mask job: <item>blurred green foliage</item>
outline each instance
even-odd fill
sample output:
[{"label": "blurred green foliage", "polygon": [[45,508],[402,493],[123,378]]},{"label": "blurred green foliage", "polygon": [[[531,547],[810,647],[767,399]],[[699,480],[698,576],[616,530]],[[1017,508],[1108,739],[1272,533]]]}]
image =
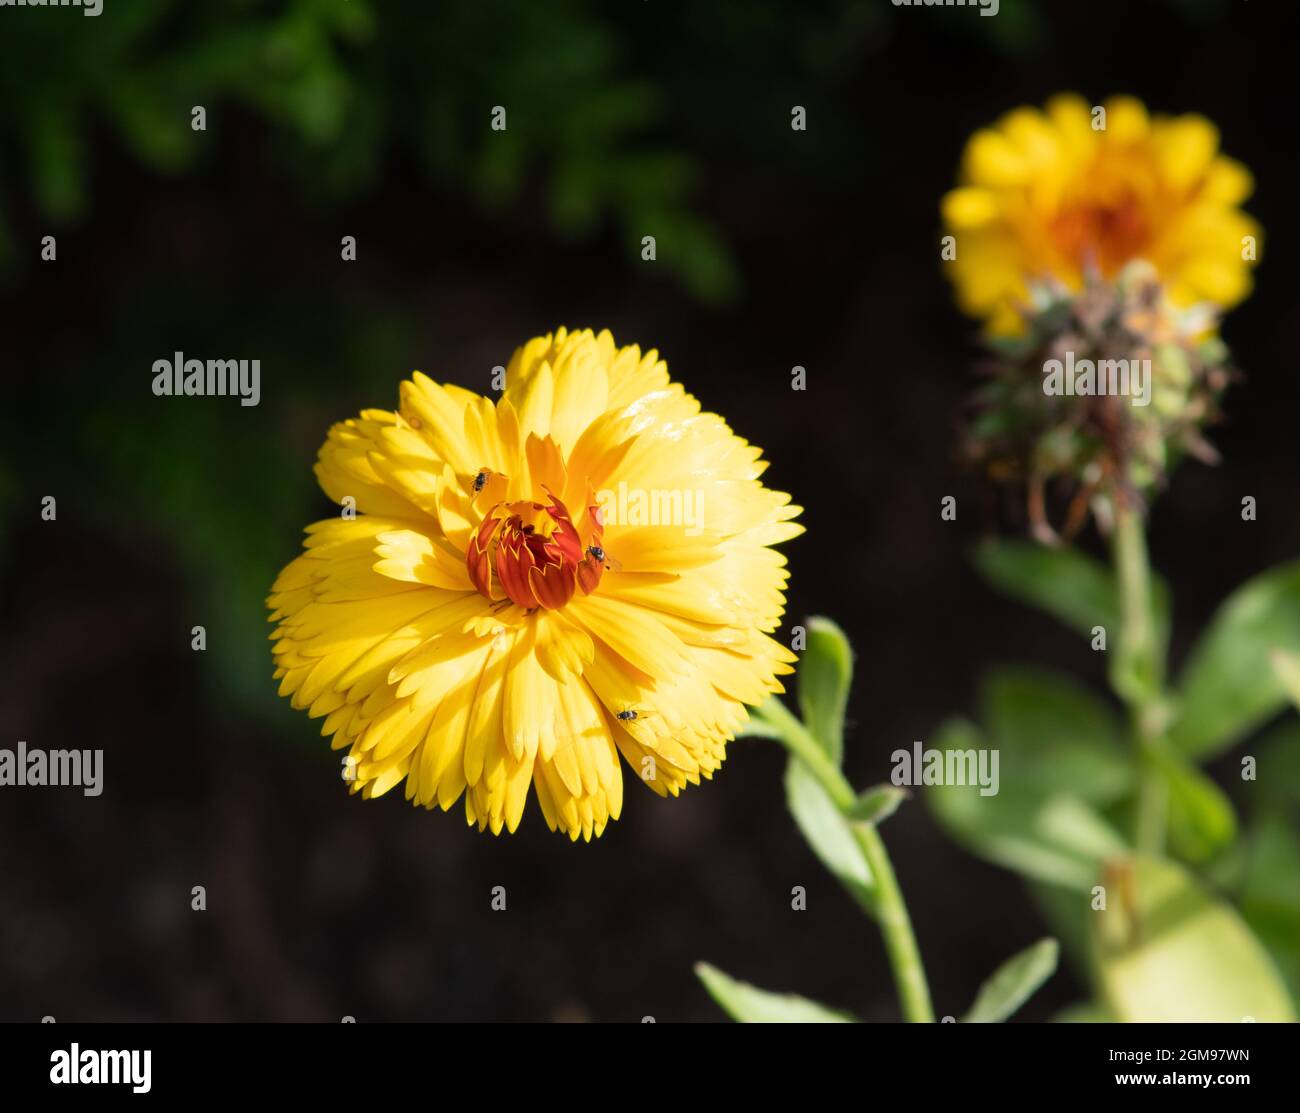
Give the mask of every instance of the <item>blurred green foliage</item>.
[{"label": "blurred green foliage", "polygon": [[[309,209],[319,210],[371,194],[393,173],[414,173],[419,184],[494,212],[525,201],[538,207],[559,241],[591,236],[609,219],[635,259],[645,233],[658,237],[660,258],[698,299],[725,300],[738,290],[739,274],[718,228],[698,211],[709,165],[720,157],[775,173],[782,164],[800,176],[841,174],[844,156],[860,148],[861,133],[826,102],[827,92],[888,45],[890,10],[863,0],[816,0],[793,13],[787,0],[756,0],[744,6],[613,7],[590,0],[551,0],[547,4],[354,0],[134,0],[108,4],[92,20],[70,10],[8,9],[0,42],[0,271],[14,266],[19,254],[12,228],[26,211],[61,228],[92,213],[105,150],[121,148],[157,174],[198,172],[220,151],[231,111],[257,122],[269,158]],[[1032,9],[1004,0],[1002,18],[974,21],[975,33],[1021,43]],[[817,118],[816,139],[788,143],[790,104],[810,104]],[[193,107],[207,110],[207,132],[191,130]],[[507,109],[506,130],[490,128],[492,109]]]},{"label": "blurred green foliage", "polygon": [[[93,202],[95,171],[90,149],[101,128],[155,172],[180,174],[201,164],[221,137],[224,112],[232,106],[261,120],[274,162],[294,181],[306,204],[320,208],[375,188],[396,156],[450,195],[466,193],[486,208],[500,208],[518,199],[535,173],[545,180],[544,207],[557,237],[587,236],[608,215],[620,223],[632,254],[646,233],[669,243],[663,260],[701,298],[727,297],[735,288],[734,267],[716,231],[690,209],[700,170],[695,159],[649,134],[664,115],[664,93],[628,69],[625,42],[596,4],[573,0],[542,5],[379,4],[364,0],[245,0],[200,4],[177,0],[133,0],[106,4],[100,18],[34,9],[7,10],[0,45],[0,129],[24,174],[4,174],[9,203],[25,186],[41,216],[62,224],[83,216]],[[0,208],[0,263],[14,260],[14,239]],[[191,130],[192,107],[207,109],[207,132]],[[507,109],[505,130],[490,128],[492,109]]]},{"label": "blurred green foliage", "polygon": [[[392,172],[415,172],[422,184],[497,212],[524,199],[538,204],[558,240],[589,236],[610,219],[634,260],[646,233],[658,237],[662,261],[697,298],[722,302],[737,292],[740,274],[717,226],[699,212],[710,168],[720,158],[757,166],[779,182],[782,165],[804,182],[814,173],[848,190],[842,167],[863,149],[863,125],[835,99],[836,89],[885,52],[903,27],[981,40],[998,54],[1038,54],[1051,45],[1051,21],[1033,0],[1002,0],[997,18],[932,19],[938,13],[897,9],[869,0],[753,0],[743,5],[604,4],[596,0],[548,0],[546,4],[380,0],[110,0],[95,19],[73,10],[6,8],[0,44],[0,274],[19,258],[13,215],[33,211],[61,227],[92,210],[102,147],[121,147],[160,175],[195,171],[219,148],[230,109],[258,121],[271,160],[294,185],[304,206],[320,209],[369,194]],[[1220,0],[1158,0],[1170,13],[1196,25],[1223,17]],[[817,134],[789,143],[789,111],[796,102],[815,114]],[[191,109],[200,105],[208,111],[207,132],[191,130]],[[507,129],[489,128],[493,107],[507,108]]]},{"label": "blurred green foliage", "polygon": [[[1300,1001],[1300,726],[1276,654],[1300,650],[1300,566],[1292,562],[1261,573],[1231,592],[1194,645],[1171,693],[1168,736],[1146,756],[1166,798],[1167,861],[1137,858],[1138,881],[1112,871],[1135,854],[1130,838],[1139,766],[1129,733],[1106,701],[1067,676],[1039,668],[995,668],[982,685],[978,723],[954,717],[939,728],[932,743],[939,749],[997,748],[1002,756],[1002,791],[984,798],[976,787],[948,785],[927,790],[926,799],[945,830],[974,853],[1023,876],[1077,969],[1091,972],[1106,1015],[1130,1020],[1170,1016],[1235,1018],[1251,999],[1258,1019],[1293,1016],[1294,1010],[1278,980]],[[1095,639],[1098,624],[1114,633],[1121,625],[1114,574],[1082,553],[1012,541],[989,541],[976,550],[975,564],[995,588],[1051,615],[1078,634]],[[1167,939],[1142,942],[1098,938],[1094,884],[1105,882],[1111,908],[1165,894],[1141,914],[1159,918],[1165,900],[1190,909]],[[1197,766],[1252,738],[1235,763],[1231,797]],[[1171,609],[1167,590],[1156,580],[1151,619],[1164,655]],[[1170,970],[1183,970],[1183,990],[1170,986]],[[1249,954],[1257,937],[1269,959]]]}]

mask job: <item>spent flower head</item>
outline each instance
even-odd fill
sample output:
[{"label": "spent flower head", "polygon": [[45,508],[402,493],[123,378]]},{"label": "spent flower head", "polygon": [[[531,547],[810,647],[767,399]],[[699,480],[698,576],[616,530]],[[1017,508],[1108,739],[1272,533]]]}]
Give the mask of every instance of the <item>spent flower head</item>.
[{"label": "spent flower head", "polygon": [[[1216,319],[1209,307],[1175,308],[1150,264],[1133,263],[1112,283],[1093,276],[1076,295],[1057,283],[1035,286],[1022,335],[990,342],[994,354],[983,369],[988,379],[974,394],[963,443],[964,455],[995,479],[1024,486],[1033,534],[1047,543],[1078,532],[1091,510],[1103,526],[1111,520],[1117,502],[1138,509],[1180,458],[1188,455],[1212,464],[1218,457],[1201,430],[1219,417],[1219,398],[1232,377],[1225,347],[1214,331]],[[1050,524],[1048,507],[1051,494],[1065,495],[1068,503],[1062,527]]]},{"label": "spent flower head", "polygon": [[[1216,459],[1201,430],[1218,417],[1221,394],[1232,377],[1217,329],[1220,314],[1248,294],[1260,229],[1238,206],[1251,192],[1250,174],[1220,153],[1214,125],[1196,116],[1150,118],[1140,101],[1118,96],[1093,109],[1074,95],[1059,95],[1040,110],[1020,107],[970,139],[963,159],[961,185],[943,198],[943,218],[956,243],[949,265],[961,308],[982,319],[994,357],[987,367],[989,380],[975,395],[963,445],[965,455],[995,477],[1023,486],[1033,533],[1048,543],[1077,532],[1092,514],[1105,527],[1119,505],[1139,508],[1181,456]],[[1060,526],[1052,524],[1049,506],[1059,493],[1067,499]]]}]

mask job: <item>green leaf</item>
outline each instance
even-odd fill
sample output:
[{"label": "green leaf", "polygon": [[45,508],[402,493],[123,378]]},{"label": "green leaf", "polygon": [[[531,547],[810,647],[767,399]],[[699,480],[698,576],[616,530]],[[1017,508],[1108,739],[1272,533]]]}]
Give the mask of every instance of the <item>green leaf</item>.
[{"label": "green leaf", "polygon": [[1193,650],[1181,674],[1179,715],[1169,734],[1175,747],[1194,759],[1203,760],[1225,750],[1283,708],[1288,700],[1287,688],[1271,662],[1274,651],[1300,652],[1300,562],[1292,562],[1258,575],[1236,590],[1223,604]]},{"label": "green leaf", "polygon": [[1053,549],[1028,541],[989,540],[978,545],[972,554],[975,567],[994,588],[1013,598],[1049,613],[1077,632],[1087,635],[1097,625],[1118,629],[1120,612],[1113,578],[1105,566],[1076,550],[1068,548]]},{"label": "green leaf", "polygon": [[1072,679],[1044,669],[1002,668],[991,672],[981,686],[981,704],[987,732],[962,719],[944,724],[933,738],[934,749],[995,750],[999,757],[999,783],[996,795],[983,795],[978,786],[927,786],[922,790],[935,816],[951,835],[977,855],[1032,878],[1076,891],[1088,891],[1107,857],[1127,853],[1126,843],[1099,811],[1132,791],[1134,766],[1122,740],[1122,726],[1110,707]]},{"label": "green leaf", "polygon": [[747,1023],[852,1023],[855,1019],[851,1015],[830,1009],[815,1002],[795,995],[771,993],[732,978],[709,964],[701,962],[696,964],[695,971],[714,1001],[735,1020]]},{"label": "green leaf", "polygon": [[[1090,804],[1069,793],[1037,790],[1014,782],[1002,785],[996,795],[982,796],[978,785],[927,786],[922,790],[936,818],[952,837],[979,856],[1025,876],[1078,891],[1090,890],[1106,859],[1127,854],[1127,844]],[[938,749],[979,749],[987,744],[976,726],[962,719],[945,722],[933,739]]]},{"label": "green leaf", "polygon": [[1282,684],[1289,698],[1300,709],[1300,654],[1290,653],[1280,649],[1275,649],[1271,655],[1271,662],[1275,673]]},{"label": "green leaf", "polygon": [[[989,540],[977,546],[972,556],[975,567],[993,587],[1010,597],[1045,611],[1076,632],[1090,637],[1094,626],[1104,626],[1109,639],[1117,635],[1122,623],[1118,592],[1112,573],[1107,566],[1072,548],[1050,548],[1027,541]],[[1158,580],[1152,583],[1153,621],[1162,646],[1166,642],[1169,623],[1169,597],[1166,587]]]},{"label": "green leaf", "polygon": [[1003,789],[1031,792],[1040,796],[1063,792],[1102,806],[1124,796],[1133,784],[1134,772],[1121,723],[1111,706],[1069,676],[1044,668],[1003,666],[991,670],[981,682],[979,700],[983,721],[991,744],[1000,751],[1000,778]]},{"label": "green leaf", "polygon": [[1237,819],[1232,804],[1222,790],[1207,776],[1178,755],[1161,749],[1150,756],[1167,786],[1169,838],[1179,857],[1193,864],[1204,864],[1231,844],[1237,835]]},{"label": "green leaf", "polygon": [[866,790],[859,795],[856,802],[849,810],[849,816],[853,820],[874,826],[890,817],[910,794],[907,790],[893,785],[880,785]]},{"label": "green leaf", "polygon": [[1243,782],[1243,793],[1249,792],[1255,815],[1243,844],[1241,877],[1236,895],[1241,912],[1283,970],[1296,1000],[1300,1000],[1300,720],[1288,715],[1250,747],[1256,762],[1255,779]]},{"label": "green leaf", "polygon": [[1279,813],[1270,812],[1259,819],[1248,836],[1244,877],[1238,897],[1242,915],[1278,964],[1287,980],[1293,995],[1300,999],[1300,832]]},{"label": "green leaf", "polygon": [[1030,878],[1079,891],[1086,891],[1093,885],[1102,864],[1111,857],[1123,854],[1127,848],[1121,836],[1098,814],[1073,797],[1059,796],[1038,803],[999,797],[981,798],[970,790],[945,788],[934,797],[945,802],[935,807],[936,816],[955,839],[986,860]]},{"label": "green leaf", "polygon": [[1047,928],[1060,944],[1063,958],[1077,974],[1085,974],[1088,968],[1089,954],[1089,894],[1034,880],[1026,880],[1027,888]]},{"label": "green leaf", "polygon": [[1300,815],[1300,720],[1290,715],[1264,732],[1250,748],[1255,761],[1254,779],[1245,782],[1258,809],[1292,810],[1293,814]]},{"label": "green leaf", "polygon": [[788,805],[804,838],[825,866],[866,910],[871,912],[874,880],[854,838],[848,821],[827,795],[821,785],[800,761],[792,757],[787,766],[785,783]]},{"label": "green leaf", "polygon": [[1059,955],[1059,946],[1054,938],[1044,938],[1006,961],[981,987],[971,1008],[961,1019],[966,1023],[1000,1023],[1019,1009],[1024,1003],[1056,971]]},{"label": "green leaf", "polygon": [[1211,895],[1184,868],[1163,860],[1140,857],[1112,864],[1103,875],[1107,907],[1092,914],[1092,946],[1095,970],[1103,997],[1119,1022],[1240,1022],[1249,1017],[1259,1022],[1296,1020],[1293,1007],[1277,969],[1266,951],[1234,909]]},{"label": "green leaf", "polygon": [[810,732],[837,765],[841,762],[843,747],[843,723],[853,671],[852,651],[848,639],[834,622],[824,617],[813,617],[806,622],[807,642],[798,666],[798,700],[804,722]]}]

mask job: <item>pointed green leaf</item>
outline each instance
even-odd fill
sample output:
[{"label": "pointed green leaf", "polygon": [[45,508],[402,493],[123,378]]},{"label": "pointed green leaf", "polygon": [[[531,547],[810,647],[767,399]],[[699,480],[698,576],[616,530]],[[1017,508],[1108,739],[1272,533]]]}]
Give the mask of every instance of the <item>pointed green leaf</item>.
[{"label": "pointed green leaf", "polygon": [[1119,626],[1118,598],[1113,579],[1106,566],[1072,548],[1054,549],[1028,541],[990,540],[974,549],[973,560],[976,568],[994,588],[1011,597],[1045,611],[1075,631],[1087,635],[1097,624],[1116,631]]},{"label": "pointed green leaf", "polygon": [[1201,761],[1223,751],[1281,710],[1289,699],[1286,685],[1273,666],[1274,652],[1300,653],[1300,560],[1270,570],[1249,580],[1225,601],[1193,650],[1180,676],[1179,716],[1169,733],[1174,746],[1189,756]]},{"label": "pointed green leaf", "polygon": [[[1112,573],[1106,565],[1072,548],[1051,548],[1028,541],[991,540],[978,545],[972,554],[975,567],[995,589],[1010,597],[1044,611],[1084,636],[1090,636],[1095,626],[1105,627],[1109,639],[1117,636],[1121,623],[1118,593]],[[1162,646],[1166,640],[1169,623],[1169,595],[1163,583],[1155,580],[1152,593],[1152,618]]]},{"label": "pointed green leaf", "polygon": [[1123,725],[1111,705],[1069,675],[1041,667],[1000,666],[990,670],[980,683],[979,700],[982,719],[990,744],[1001,752],[1000,777],[1003,790],[1022,791],[1040,796],[1065,792],[1101,806],[1126,795],[1134,782],[1134,772]]},{"label": "pointed green leaf", "polygon": [[982,985],[974,1003],[961,1020],[966,1023],[1000,1023],[1014,1013],[1056,971],[1059,955],[1059,946],[1054,938],[1045,938],[1009,959]]},{"label": "pointed green leaf", "polygon": [[855,1019],[851,1015],[828,1008],[808,999],[794,995],[771,993],[732,978],[708,963],[696,963],[695,972],[713,999],[735,1020],[748,1023],[852,1023]]},{"label": "pointed green leaf", "polygon": [[[998,794],[983,796],[979,785],[926,786],[918,790],[942,826],[959,842],[979,856],[1025,876],[1078,891],[1087,891],[1094,883],[1102,861],[1127,852],[1127,843],[1090,803],[1059,787],[1051,775],[1031,777],[1022,769],[1020,776],[1004,777]],[[935,749],[984,749],[990,744],[973,724],[960,719],[947,721],[931,738]],[[1012,771],[1020,759],[1004,753],[1000,766]]]},{"label": "pointed green leaf", "polygon": [[1177,856],[1193,864],[1206,863],[1230,845],[1237,836],[1237,823],[1235,810],[1224,792],[1210,778],[1176,754],[1160,750],[1151,757],[1167,787],[1169,837]]},{"label": "pointed green leaf", "polygon": [[1249,785],[1251,798],[1258,808],[1291,810],[1292,814],[1300,817],[1300,720],[1293,716],[1287,716],[1261,734],[1243,757],[1240,773],[1245,774],[1244,758],[1249,757],[1254,767],[1252,776],[1244,783]]},{"label": "pointed green leaf", "polygon": [[827,795],[821,785],[802,763],[792,757],[787,766],[785,782],[788,805],[804,838],[825,866],[863,907],[870,912],[874,882],[870,871],[854,838],[848,821]]},{"label": "pointed green leaf", "polygon": [[849,812],[850,819],[865,823],[875,826],[894,813],[903,801],[909,798],[911,794],[903,788],[888,783],[868,789],[861,793]]},{"label": "pointed green leaf", "polygon": [[832,620],[824,617],[813,617],[808,620],[806,627],[807,641],[799,662],[797,675],[798,698],[803,720],[809,731],[838,765],[841,761],[843,746],[843,723],[853,671],[852,651],[846,636]]}]

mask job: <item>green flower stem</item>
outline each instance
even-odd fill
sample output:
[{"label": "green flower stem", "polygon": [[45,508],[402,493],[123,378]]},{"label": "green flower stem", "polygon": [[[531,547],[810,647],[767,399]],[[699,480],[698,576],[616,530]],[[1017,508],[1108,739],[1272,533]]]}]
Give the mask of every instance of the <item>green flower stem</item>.
[{"label": "green flower stem", "polygon": [[780,739],[790,753],[810,771],[845,818],[872,876],[874,912],[883,936],[904,1017],[908,1022],[931,1023],[934,1017],[924,968],[904,899],[883,841],[873,825],[854,821],[849,814],[856,800],[856,793],[836,764],[798,718],[793,715],[779,699],[773,698],[763,708],[765,721],[780,733]]},{"label": "green flower stem", "polygon": [[904,899],[896,879],[890,858],[875,826],[868,824],[853,824],[854,835],[872,872],[876,891],[877,916],[891,964],[904,1016],[909,1022],[932,1023],[934,1018],[925,972]]},{"label": "green flower stem", "polygon": [[1142,518],[1134,509],[1122,506],[1117,509],[1113,545],[1114,562],[1119,588],[1122,623],[1119,647],[1120,666],[1115,686],[1128,705],[1135,740],[1139,783],[1136,817],[1135,842],[1139,852],[1160,856],[1164,849],[1167,805],[1167,785],[1156,765],[1156,755],[1164,742],[1163,659],[1153,622],[1151,576]]}]

